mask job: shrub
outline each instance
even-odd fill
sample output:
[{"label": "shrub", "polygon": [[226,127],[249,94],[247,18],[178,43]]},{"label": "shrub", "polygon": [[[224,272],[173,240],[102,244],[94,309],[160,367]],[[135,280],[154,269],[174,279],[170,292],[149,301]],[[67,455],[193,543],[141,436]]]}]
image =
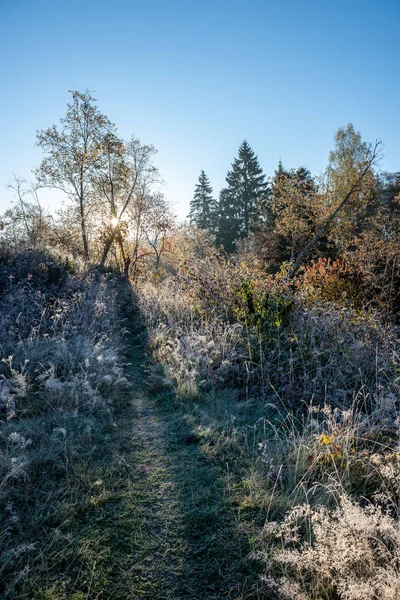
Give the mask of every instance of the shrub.
[{"label": "shrub", "polygon": [[[87,500],[87,482],[82,481],[82,464],[88,471],[96,448],[107,443],[106,430],[112,426],[114,402],[126,393],[129,384],[124,376],[122,357],[123,343],[121,325],[116,303],[116,290],[113,284],[83,272],[73,273],[58,261],[39,252],[7,256],[5,263],[14,275],[6,281],[0,300],[0,516],[0,595],[5,598],[32,597],[37,594],[33,590],[42,577],[44,581],[57,560],[55,548],[60,524],[73,521],[79,509]],[[66,557],[72,549],[68,543],[61,551]]]},{"label": "shrub", "polygon": [[283,549],[275,553],[273,561],[283,569],[284,573],[280,578],[266,578],[267,585],[276,590],[280,597],[290,600],[316,600],[322,598],[334,600],[394,600],[400,596],[400,536],[399,521],[386,512],[377,504],[370,503],[364,506],[354,501],[342,491],[338,496],[336,509],[330,510],[323,506],[312,508],[308,505],[299,506],[290,511],[279,525],[270,524],[268,530],[281,540]]},{"label": "shrub", "polygon": [[383,252],[380,246],[374,248],[375,254],[372,249],[368,247],[364,239],[363,246],[348,256],[347,260],[332,260],[328,258],[321,258],[304,267],[297,281],[298,288],[305,299],[312,302],[319,301],[333,302],[342,306],[350,305],[357,309],[373,308],[378,310],[387,318],[398,319],[399,312],[400,286],[400,267],[398,255],[395,250]]},{"label": "shrub", "polygon": [[330,258],[319,258],[317,261],[313,260],[310,265],[303,267],[300,282],[300,289],[309,298],[313,300],[320,300],[339,303],[341,305],[351,304],[356,307],[361,307],[366,303],[373,293],[367,272],[360,267],[357,267],[348,262],[337,260],[332,261]]}]

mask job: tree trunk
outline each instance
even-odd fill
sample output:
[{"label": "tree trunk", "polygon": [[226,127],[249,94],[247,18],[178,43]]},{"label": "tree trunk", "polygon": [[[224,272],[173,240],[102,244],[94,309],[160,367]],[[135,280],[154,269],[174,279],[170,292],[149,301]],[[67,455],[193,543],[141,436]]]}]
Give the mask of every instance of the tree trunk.
[{"label": "tree trunk", "polygon": [[123,269],[125,277],[128,278],[129,272],[130,260],[129,256],[127,257],[125,253],[122,236],[120,230],[118,233],[118,244],[120,248],[122,260],[123,262]]},{"label": "tree trunk", "polygon": [[83,245],[84,255],[85,262],[89,262],[89,252],[87,235],[86,228],[85,216],[84,211],[84,199],[83,176],[83,172],[81,167],[80,178],[80,206],[81,228]]},{"label": "tree trunk", "polygon": [[81,216],[81,227],[83,244],[84,254],[84,260],[89,263],[89,252],[87,236],[86,231],[85,220],[83,216]]},{"label": "tree trunk", "polygon": [[108,256],[108,254],[115,239],[116,235],[115,229],[105,243],[101,260],[100,264],[100,268],[104,268],[106,260]]}]

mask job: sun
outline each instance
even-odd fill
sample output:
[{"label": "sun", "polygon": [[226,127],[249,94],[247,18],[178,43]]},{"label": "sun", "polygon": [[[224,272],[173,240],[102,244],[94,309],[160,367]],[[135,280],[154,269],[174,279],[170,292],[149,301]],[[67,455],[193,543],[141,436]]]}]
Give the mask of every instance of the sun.
[{"label": "sun", "polygon": [[114,217],[111,219],[111,223],[114,228],[119,224],[119,219],[116,217]]}]

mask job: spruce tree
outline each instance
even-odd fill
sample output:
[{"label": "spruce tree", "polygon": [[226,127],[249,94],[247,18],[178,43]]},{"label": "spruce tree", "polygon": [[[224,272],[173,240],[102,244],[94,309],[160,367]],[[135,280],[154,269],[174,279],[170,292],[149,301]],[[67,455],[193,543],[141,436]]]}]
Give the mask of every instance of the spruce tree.
[{"label": "spruce tree", "polygon": [[215,231],[217,210],[217,203],[212,194],[213,190],[211,186],[208,178],[203,169],[198,179],[198,183],[195,187],[194,195],[190,203],[190,212],[188,216],[191,222],[195,223],[199,229],[207,229],[211,231]]},{"label": "spruce tree", "polygon": [[241,237],[241,221],[238,212],[238,207],[228,189],[226,188],[221,190],[219,200],[219,208],[216,238],[217,246],[223,246],[224,250],[229,253],[234,252],[236,248],[236,243]]},{"label": "spruce tree", "polygon": [[261,168],[257,157],[246,140],[239,147],[238,156],[232,164],[232,169],[227,173],[226,180],[228,185],[221,194],[219,210],[220,214],[218,238],[226,250],[233,249],[237,240],[248,236],[255,226],[257,221],[257,215],[260,204],[265,203],[268,198],[269,187]]}]

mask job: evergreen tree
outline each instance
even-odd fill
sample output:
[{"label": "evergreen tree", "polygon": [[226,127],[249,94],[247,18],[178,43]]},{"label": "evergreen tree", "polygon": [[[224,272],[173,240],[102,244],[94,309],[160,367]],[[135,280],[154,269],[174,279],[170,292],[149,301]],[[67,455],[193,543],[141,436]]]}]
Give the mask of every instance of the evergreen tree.
[{"label": "evergreen tree", "polygon": [[254,229],[257,221],[259,206],[268,200],[269,187],[261,168],[257,157],[246,140],[239,146],[238,157],[234,159],[231,170],[227,173],[226,180],[228,186],[221,192],[220,205],[219,239],[227,251],[234,248],[236,241],[249,235],[250,231]]},{"label": "evergreen tree", "polygon": [[190,203],[190,211],[188,218],[197,225],[199,229],[207,229],[214,232],[216,226],[217,208],[217,203],[212,194],[213,190],[211,186],[208,178],[203,169],[198,179],[198,183],[195,187],[194,196]]},{"label": "evergreen tree", "polygon": [[279,160],[278,167],[275,171],[271,183],[271,185],[268,196],[264,202],[259,203],[259,214],[258,231],[263,231],[267,230],[271,231],[271,228],[275,228],[276,218],[276,214],[273,207],[273,199],[280,195],[280,189],[288,179],[290,175],[289,171],[285,169],[281,160]]},{"label": "evergreen tree", "polygon": [[228,189],[226,188],[220,191],[218,221],[216,239],[217,246],[223,246],[224,250],[229,253],[234,252],[236,247],[236,241],[241,238],[241,223],[240,216],[238,213],[238,207]]}]

